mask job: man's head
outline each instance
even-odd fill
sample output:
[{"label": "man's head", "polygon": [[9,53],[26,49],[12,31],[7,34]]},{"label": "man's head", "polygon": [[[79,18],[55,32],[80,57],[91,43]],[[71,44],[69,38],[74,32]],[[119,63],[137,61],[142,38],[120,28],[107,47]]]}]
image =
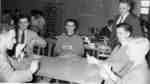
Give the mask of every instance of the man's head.
[{"label": "man's head", "polygon": [[33,26],[38,26],[36,27],[43,28],[45,26],[46,22],[46,20],[45,20],[43,12],[39,10],[31,10],[30,14],[31,12],[31,18],[30,16],[31,22],[32,27]]},{"label": "man's head", "polygon": [[119,11],[120,15],[122,15],[123,17],[124,14],[129,13],[129,12],[131,8],[130,4],[126,1],[121,1],[119,4]]},{"label": "man's head", "polygon": [[128,39],[128,38],[132,37],[133,31],[133,27],[129,24],[125,23],[121,23],[116,26],[116,30],[117,36],[119,41],[122,42]]},{"label": "man's head", "polygon": [[76,19],[67,19],[67,21],[66,19],[64,23],[65,29],[66,30],[68,35],[73,35],[77,30],[79,25]]},{"label": "man's head", "polygon": [[26,15],[20,15],[20,17],[19,17],[17,22],[20,29],[24,30],[27,29],[30,24],[30,20],[28,16]]}]

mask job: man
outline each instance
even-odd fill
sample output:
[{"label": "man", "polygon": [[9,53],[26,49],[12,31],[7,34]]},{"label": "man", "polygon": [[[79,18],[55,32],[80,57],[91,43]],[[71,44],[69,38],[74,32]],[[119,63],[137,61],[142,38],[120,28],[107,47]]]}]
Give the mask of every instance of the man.
[{"label": "man", "polygon": [[46,43],[44,39],[38,36],[36,32],[33,31],[28,29],[30,22],[29,24],[29,20],[27,16],[23,15],[19,17],[18,20],[17,36],[16,39],[17,37],[17,45],[21,44],[26,48],[23,50],[29,54],[33,54],[33,48],[36,44],[36,46],[45,47],[46,45]]},{"label": "man", "polygon": [[66,19],[64,23],[65,29],[66,31],[61,35],[57,37],[58,41],[57,39],[56,45],[54,50],[54,54],[57,56],[68,58],[76,57],[80,57],[83,56],[84,52],[83,43],[83,39],[82,41],[81,37],[76,34],[78,27],[78,22],[74,19],[67,19],[67,21]]},{"label": "man", "polygon": [[113,20],[108,20],[108,21],[106,25],[107,26],[105,26],[100,30],[99,35],[99,36],[103,36],[108,38],[109,40],[112,32],[112,30]]},{"label": "man", "polygon": [[38,35],[43,36],[45,35],[45,31],[46,23],[44,16],[43,16],[41,11],[36,10],[32,10],[31,13],[32,16],[30,17],[31,21],[31,30],[35,31],[35,33],[36,31]]},{"label": "man", "polygon": [[133,25],[133,36],[136,37],[143,36],[143,34],[140,23],[139,19],[133,14],[131,12],[130,14],[131,6],[128,2],[124,1],[121,1],[119,5],[119,15],[115,18],[112,29],[111,42],[111,46],[114,47],[115,47],[116,43],[117,43],[116,34],[116,25],[122,23],[127,23],[131,25],[132,27]]}]

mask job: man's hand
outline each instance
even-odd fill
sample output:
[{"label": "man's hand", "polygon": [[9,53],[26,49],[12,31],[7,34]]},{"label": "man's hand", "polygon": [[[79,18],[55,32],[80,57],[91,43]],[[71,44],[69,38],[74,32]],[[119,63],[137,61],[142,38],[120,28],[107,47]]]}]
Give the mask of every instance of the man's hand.
[{"label": "man's hand", "polygon": [[30,68],[29,69],[33,75],[39,68],[39,61],[37,60],[33,60],[30,65]]},{"label": "man's hand", "polygon": [[85,55],[87,56],[87,62],[90,64],[99,64],[99,60],[94,57],[89,55],[90,54]]},{"label": "man's hand", "polygon": [[15,55],[17,59],[19,56],[20,54],[21,56],[23,52],[21,51],[25,48],[25,44],[19,44],[16,46],[16,50]]},{"label": "man's hand", "polygon": [[111,69],[111,65],[107,63],[105,63],[105,65],[104,63],[102,68],[104,69],[101,69],[105,71],[104,72],[100,74],[106,74],[103,76],[107,78],[105,79],[111,79],[112,81],[117,82],[120,78],[116,75],[114,73]]}]

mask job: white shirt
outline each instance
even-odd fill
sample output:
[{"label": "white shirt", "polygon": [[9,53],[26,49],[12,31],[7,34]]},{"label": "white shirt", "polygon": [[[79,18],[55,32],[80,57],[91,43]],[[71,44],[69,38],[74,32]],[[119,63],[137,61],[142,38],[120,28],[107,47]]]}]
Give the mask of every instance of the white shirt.
[{"label": "white shirt", "polygon": [[129,59],[133,61],[135,65],[146,63],[145,57],[148,52],[150,48],[150,44],[148,40],[149,39],[143,38],[140,38],[136,39],[132,41],[131,41],[127,44],[128,46],[127,55],[128,53]]}]

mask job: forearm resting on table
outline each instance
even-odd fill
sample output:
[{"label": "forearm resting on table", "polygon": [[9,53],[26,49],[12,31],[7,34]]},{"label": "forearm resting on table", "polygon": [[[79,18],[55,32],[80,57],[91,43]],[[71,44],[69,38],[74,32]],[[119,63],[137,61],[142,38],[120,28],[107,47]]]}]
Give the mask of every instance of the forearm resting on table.
[{"label": "forearm resting on table", "polygon": [[130,61],[131,62],[129,62],[124,66],[121,68],[122,69],[117,72],[112,69],[112,70],[115,74],[121,78],[127,74],[128,74],[128,73],[131,69],[133,67],[134,63]]}]

